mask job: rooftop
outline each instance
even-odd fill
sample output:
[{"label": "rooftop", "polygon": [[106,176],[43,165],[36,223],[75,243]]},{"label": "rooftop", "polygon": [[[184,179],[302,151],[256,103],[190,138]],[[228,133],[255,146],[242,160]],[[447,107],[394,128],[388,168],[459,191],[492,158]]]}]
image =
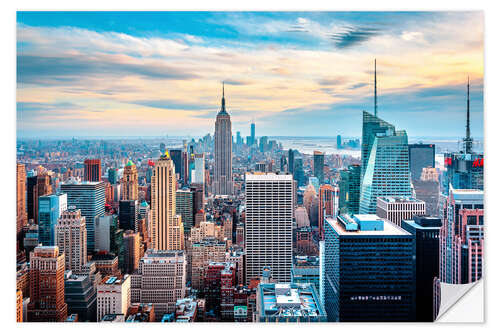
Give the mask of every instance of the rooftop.
[{"label": "rooftop", "polygon": [[300,284],[291,283],[271,284],[264,284],[260,283],[259,288],[258,295],[261,299],[262,308],[260,310],[260,316],[285,317],[317,317],[326,315],[324,310],[319,302],[319,299],[312,285],[308,283]]},{"label": "rooftop", "polygon": [[[337,219],[331,217],[327,217],[326,220],[335,230],[339,235],[344,236],[405,236],[411,234],[389,221],[372,214],[345,215],[337,216]],[[360,229],[360,224],[374,222],[376,219],[377,225],[384,226],[381,228],[366,230]]]},{"label": "rooftop", "polygon": [[245,179],[248,181],[263,181],[267,180],[271,181],[286,180],[292,180],[293,178],[294,177],[290,174],[280,174],[272,173],[260,172],[256,172],[252,173],[248,172],[245,175]]},{"label": "rooftop", "polygon": [[423,201],[412,197],[406,196],[387,196],[385,197],[378,197],[378,201],[379,200],[389,203],[423,203]]}]

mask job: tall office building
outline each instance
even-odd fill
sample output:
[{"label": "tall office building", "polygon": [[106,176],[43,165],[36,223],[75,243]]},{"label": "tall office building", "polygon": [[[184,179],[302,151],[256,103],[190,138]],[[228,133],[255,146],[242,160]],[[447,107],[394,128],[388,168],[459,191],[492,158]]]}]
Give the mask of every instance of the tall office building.
[{"label": "tall office building", "polygon": [[324,238],[324,220],[327,216],[335,218],[338,214],[339,202],[339,188],[326,184],[320,186],[319,195],[318,219],[318,223],[320,239],[323,240]]},{"label": "tall office building", "polygon": [[165,154],[161,156],[155,164],[152,180],[152,196],[151,200],[152,220],[152,248],[158,250],[180,250],[184,249],[184,234],[181,216],[176,214],[176,188],[175,167],[167,150]]},{"label": "tall office building", "polygon": [[348,168],[344,170],[340,170],[339,193],[339,209],[342,214],[359,214],[360,192],[360,186],[361,168],[359,164],[348,165]]},{"label": "tall office building", "polygon": [[35,175],[30,175],[30,173],[27,173],[26,178],[26,193],[27,215],[27,220],[31,220],[32,218],[33,222],[35,218],[34,214],[35,206],[35,200],[37,206],[38,202],[38,198],[34,198],[36,183],[37,185],[37,176]]},{"label": "tall office building", "polygon": [[411,177],[412,181],[420,179],[423,168],[435,168],[435,144],[419,144],[409,144],[408,148],[409,156],[409,162]]},{"label": "tall office building", "polygon": [[70,206],[69,209],[62,212],[61,216],[59,217],[57,225],[55,226],[56,244],[61,252],[65,254],[65,264],[66,270],[70,270],[76,273],[80,273],[87,262],[87,234],[85,217],[81,216],[81,211]]},{"label": "tall office building", "polygon": [[203,153],[199,154],[195,154],[194,156],[195,162],[195,176],[192,183],[203,184],[205,183],[205,165],[204,154]]},{"label": "tall office building", "polygon": [[86,159],[84,162],[84,181],[93,182],[100,182],[101,180],[101,163],[100,159]]},{"label": "tall office building", "polygon": [[294,207],[293,202],[293,195],[294,189],[292,176],[288,174],[284,175],[272,174],[254,174],[246,173],[245,180],[246,215],[245,227],[246,263],[246,281],[261,275],[263,267],[271,267],[275,279],[280,282],[289,282],[292,263],[292,224]]},{"label": "tall office building", "polygon": [[121,200],[119,203],[119,224],[121,229],[126,230],[131,230],[135,231],[138,219],[139,211],[139,204],[137,200]]},{"label": "tall office building", "polygon": [[138,174],[136,166],[130,159],[125,166],[122,178],[122,200],[138,200]]},{"label": "tall office building", "polygon": [[215,168],[213,184],[213,193],[216,195],[233,195],[232,163],[232,136],[230,115],[226,112],[224,93],[224,85],[223,87],[222,104],[221,109],[217,115],[216,119],[214,136],[215,144],[214,148],[215,164]]},{"label": "tall office building", "polygon": [[85,217],[87,233],[87,247],[88,255],[94,251],[95,243],[95,219],[105,214],[105,186],[104,182],[90,182],[86,181],[82,182],[70,181],[65,183],[61,184],[61,191],[67,194],[68,206],[73,206],[81,211],[81,215]]},{"label": "tall office building", "polygon": [[127,274],[133,273],[138,269],[140,256],[141,256],[141,238],[139,233],[131,230],[127,230],[123,235],[124,253],[124,259],[123,272]]},{"label": "tall office building", "polygon": [[298,153],[296,150],[290,149],[288,151],[288,172],[292,174],[294,173],[294,160],[296,152]]},{"label": "tall office building", "polygon": [[314,151],[314,176],[318,179],[320,184],[324,184],[324,162],[325,154],[322,152],[318,151]]},{"label": "tall office building", "polygon": [[482,275],[483,257],[484,227],[484,204],[483,200],[484,194],[482,190],[468,189],[454,189],[451,185],[449,194],[445,202],[443,224],[441,229],[440,274],[440,281],[446,283],[460,284],[476,282]]},{"label": "tall office building", "polygon": [[101,321],[105,315],[112,314],[119,314],[126,316],[129,307],[131,303],[131,280],[130,275],[124,275],[123,278],[115,276],[106,276],[97,287],[97,320]]},{"label": "tall office building", "polygon": [[253,145],[255,142],[255,125],[254,120],[252,120],[251,127],[251,136],[250,134],[251,141],[250,145]]},{"label": "tall office building", "polygon": [[165,313],[173,312],[175,309],[176,300],[186,297],[186,260],[184,251],[173,251],[153,250],[149,249],[140,260],[138,269],[131,277],[132,303],[151,303],[154,305],[156,320],[159,321]]},{"label": "tall office building", "polygon": [[178,176],[175,178],[179,180],[179,181],[184,179],[183,174],[183,165],[182,160],[183,162],[182,150],[180,149],[172,149],[170,150],[169,151],[170,155],[175,167],[175,172]]},{"label": "tall office building", "polygon": [[[39,197],[46,195],[52,194],[53,192],[51,184],[51,176],[47,173],[37,174],[34,179],[30,177],[28,179],[28,203],[32,203],[31,216],[29,213],[27,218],[32,218],[36,224],[38,224],[39,212]],[[30,212],[29,206],[28,208],[28,213]]]},{"label": "tall office building", "polygon": [[362,182],[367,168],[368,161],[370,157],[372,150],[372,146],[374,142],[376,137],[380,134],[384,135],[388,132],[393,133],[395,132],[395,127],[383,120],[363,110],[362,144],[362,158],[361,171],[360,173]]},{"label": "tall office building", "polygon": [[390,222],[373,215],[339,215],[336,219],[327,218],[325,224],[325,239],[322,251],[320,282],[324,289],[324,304],[328,317],[328,321],[352,322],[379,321],[415,321],[415,281],[414,262],[415,248],[413,235]]},{"label": "tall office building", "polygon": [[337,135],[337,149],[341,149],[342,147],[342,142],[341,135]]},{"label": "tall office building", "polygon": [[51,246],[55,245],[55,233],[56,225],[60,216],[67,208],[67,194],[58,194],[46,195],[38,198],[39,204],[39,221],[38,226],[39,242],[46,246]]},{"label": "tall office building", "polygon": [[415,237],[416,259],[415,269],[416,287],[416,321],[432,322],[434,319],[433,313],[434,291],[434,279],[439,277],[439,251],[440,243],[439,239],[441,226],[441,219],[437,217],[423,216],[416,216],[412,219],[402,221],[402,228],[410,233]]},{"label": "tall office building", "polygon": [[304,186],[306,181],[305,177],[305,173],[303,167],[303,161],[302,157],[298,152],[294,154],[293,180],[297,181],[298,186]]},{"label": "tall office building", "polygon": [[65,257],[64,253],[59,253],[59,248],[56,246],[38,246],[30,254],[30,271],[29,275],[30,291],[30,301],[28,305],[28,321],[33,322],[61,322],[66,320],[67,316],[67,305],[65,302],[64,283]]},{"label": "tall office building", "polygon": [[191,278],[192,286],[194,289],[201,290],[203,287],[205,272],[209,263],[212,261],[219,262],[224,261],[226,256],[226,243],[213,237],[204,237],[200,240],[196,239],[192,239],[191,252],[192,257],[190,267],[187,268],[191,270],[190,274]]},{"label": "tall office building", "polygon": [[184,232],[189,232],[194,224],[194,206],[193,202],[194,198],[194,193],[189,189],[180,189],[176,191],[176,212],[181,216],[183,224]]},{"label": "tall office building", "polygon": [[411,197],[387,196],[389,197],[378,197],[377,202],[376,215],[380,217],[388,220],[400,227],[403,220],[408,220],[413,219],[414,216],[425,215],[426,213],[425,202]]},{"label": "tall office building", "polygon": [[461,152],[447,153],[444,154],[444,162],[446,169],[444,175],[443,190],[447,196],[450,186],[456,189],[471,189],[484,190],[484,178],[483,174],[484,170],[484,155],[473,151],[473,140],[470,136],[470,111],[469,88],[469,81],[467,84],[467,108],[466,131],[466,136],[463,140],[464,148]]},{"label": "tall office building", "polygon": [[422,170],[420,179],[412,180],[413,186],[415,193],[416,198],[425,202],[426,206],[426,214],[433,216],[439,216],[438,208],[439,208],[440,189],[439,176],[438,171],[434,168],[423,168]]},{"label": "tall office building", "polygon": [[362,180],[360,198],[360,213],[365,214],[374,214],[376,211],[377,197],[384,196],[410,196],[412,195],[408,162],[408,139],[405,131],[395,131],[391,128],[374,137],[371,145],[371,149]]},{"label": "tall office building", "polygon": [[118,169],[114,168],[109,168],[108,171],[108,182],[113,185],[117,183],[118,179]]},{"label": "tall office building", "polygon": [[27,223],[26,204],[26,170],[24,164],[17,163],[16,168],[16,233],[18,238],[23,228]]}]

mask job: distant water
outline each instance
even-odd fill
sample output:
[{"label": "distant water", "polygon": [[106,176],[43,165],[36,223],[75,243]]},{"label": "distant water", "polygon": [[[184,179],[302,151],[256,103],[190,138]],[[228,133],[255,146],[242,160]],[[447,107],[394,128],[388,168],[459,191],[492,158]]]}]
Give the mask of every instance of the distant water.
[{"label": "distant water", "polygon": [[361,150],[337,149],[336,138],[315,138],[313,137],[309,138],[305,137],[301,138],[297,137],[296,138],[290,137],[282,138],[276,138],[277,141],[282,143],[284,150],[293,149],[297,149],[299,152],[307,154],[313,154],[314,150],[319,151],[329,154],[348,155],[353,157],[360,158],[361,154]]}]

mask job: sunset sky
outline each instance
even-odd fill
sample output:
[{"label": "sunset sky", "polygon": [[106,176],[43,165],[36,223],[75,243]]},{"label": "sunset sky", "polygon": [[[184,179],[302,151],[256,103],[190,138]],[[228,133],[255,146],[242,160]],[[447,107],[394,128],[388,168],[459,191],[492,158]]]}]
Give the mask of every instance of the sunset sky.
[{"label": "sunset sky", "polygon": [[483,16],[481,12],[36,12],[17,12],[17,133],[19,137],[76,136],[144,136],[148,135],[201,136],[214,131],[215,117],[220,108],[221,82],[225,82],[226,104],[233,123],[233,134],[249,135],[251,120],[255,119],[258,135],[319,136],[360,136],[362,110],[373,111],[373,62],[377,57],[378,116],[407,131],[409,136],[460,137],[465,136],[466,89],[467,75],[471,83],[471,128],[473,137],[483,137]]}]

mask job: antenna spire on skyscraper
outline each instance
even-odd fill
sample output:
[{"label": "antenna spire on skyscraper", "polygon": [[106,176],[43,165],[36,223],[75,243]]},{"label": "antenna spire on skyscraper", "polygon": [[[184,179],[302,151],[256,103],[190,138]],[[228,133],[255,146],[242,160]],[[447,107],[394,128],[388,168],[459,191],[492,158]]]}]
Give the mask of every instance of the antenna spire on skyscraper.
[{"label": "antenna spire on skyscraper", "polygon": [[377,116],[377,79],[376,64],[376,60],[375,58],[374,75],[374,115]]},{"label": "antenna spire on skyscraper", "polygon": [[470,88],[470,81],[468,76],[467,87],[467,108],[466,129],[466,137],[464,138],[465,148],[465,153],[468,154],[472,153],[472,143],[473,139],[470,136],[470,96],[469,92]]}]

